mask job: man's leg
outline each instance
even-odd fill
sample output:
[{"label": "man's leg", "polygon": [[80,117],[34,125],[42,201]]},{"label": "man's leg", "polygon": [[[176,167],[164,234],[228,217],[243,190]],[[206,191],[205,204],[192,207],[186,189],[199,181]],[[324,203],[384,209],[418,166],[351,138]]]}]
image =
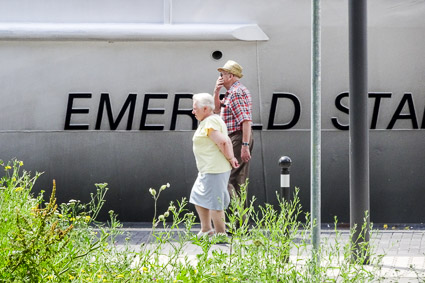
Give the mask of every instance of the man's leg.
[{"label": "man's leg", "polygon": [[[232,169],[229,181],[228,190],[231,197],[236,193],[236,196],[240,197],[240,184],[245,184],[246,180],[249,176],[250,165],[250,161],[248,162],[242,162],[241,157],[242,137],[242,133],[240,130],[229,135],[233,146],[234,154],[240,165],[238,168],[234,168]],[[250,144],[250,152],[252,156],[253,143],[252,132],[251,134],[251,138],[249,142]],[[248,197],[245,203],[248,204]]]}]

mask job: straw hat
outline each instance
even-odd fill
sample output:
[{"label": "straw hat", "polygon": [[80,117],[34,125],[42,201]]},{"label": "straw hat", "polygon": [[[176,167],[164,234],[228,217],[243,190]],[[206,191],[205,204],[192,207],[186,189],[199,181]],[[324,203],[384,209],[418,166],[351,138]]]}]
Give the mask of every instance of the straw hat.
[{"label": "straw hat", "polygon": [[220,72],[225,71],[230,73],[240,78],[244,77],[243,76],[242,73],[242,67],[236,62],[232,60],[228,60],[223,67],[216,69]]}]

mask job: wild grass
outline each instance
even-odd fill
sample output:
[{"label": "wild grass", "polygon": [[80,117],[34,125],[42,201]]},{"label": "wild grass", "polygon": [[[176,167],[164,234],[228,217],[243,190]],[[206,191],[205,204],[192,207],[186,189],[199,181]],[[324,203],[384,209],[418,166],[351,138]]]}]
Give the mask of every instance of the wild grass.
[{"label": "wild grass", "polygon": [[[370,245],[362,245],[363,252],[353,261],[353,245],[344,239],[336,228],[333,239],[324,239],[319,251],[320,265],[311,258],[311,231],[310,215],[302,210],[297,189],[291,202],[284,201],[278,194],[279,206],[275,207],[269,204],[255,206],[255,197],[250,200],[248,207],[244,207],[246,196],[246,183],[242,188],[242,198],[232,200],[227,217],[229,236],[197,238],[192,231],[197,218],[188,208],[186,199],[172,202],[165,211],[159,211],[157,204],[160,194],[171,188],[169,184],[160,187],[158,191],[152,188],[146,193],[153,198],[155,211],[149,240],[136,248],[130,245],[130,239],[123,245],[117,245],[117,236],[122,237],[122,226],[113,211],[109,211],[109,222],[100,223],[96,219],[105,201],[105,195],[108,190],[107,184],[96,184],[97,192],[91,195],[91,202],[84,204],[77,200],[71,200],[67,203],[57,204],[55,195],[60,191],[53,181],[53,189],[48,201],[44,200],[43,191],[35,197],[31,191],[40,173],[34,175],[24,170],[22,161],[13,160],[6,163],[0,160],[4,173],[0,180],[0,259],[0,282],[363,282],[380,281],[380,261],[383,255],[376,255]],[[199,251],[195,258],[187,254],[188,247],[197,247]]]}]

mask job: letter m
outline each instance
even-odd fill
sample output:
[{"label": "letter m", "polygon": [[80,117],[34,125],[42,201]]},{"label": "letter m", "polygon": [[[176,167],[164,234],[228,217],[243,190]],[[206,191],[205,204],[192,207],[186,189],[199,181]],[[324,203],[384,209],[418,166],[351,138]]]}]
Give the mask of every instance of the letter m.
[{"label": "letter m", "polygon": [[135,94],[129,94],[126,100],[115,121],[114,122],[110,99],[108,93],[102,93],[100,99],[98,112],[95,129],[100,131],[103,114],[104,107],[106,104],[106,110],[111,131],[112,130],[116,130],[124,115],[127,109],[130,108],[128,116],[128,120],[126,130],[131,130],[134,114],[137,95]]}]

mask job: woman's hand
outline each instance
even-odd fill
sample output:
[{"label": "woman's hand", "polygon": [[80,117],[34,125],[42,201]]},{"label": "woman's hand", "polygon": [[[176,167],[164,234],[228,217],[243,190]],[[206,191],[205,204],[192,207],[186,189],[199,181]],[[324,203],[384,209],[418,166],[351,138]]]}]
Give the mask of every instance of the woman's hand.
[{"label": "woman's hand", "polygon": [[234,157],[230,159],[228,159],[228,160],[232,167],[233,168],[238,168],[239,166],[238,160]]}]

